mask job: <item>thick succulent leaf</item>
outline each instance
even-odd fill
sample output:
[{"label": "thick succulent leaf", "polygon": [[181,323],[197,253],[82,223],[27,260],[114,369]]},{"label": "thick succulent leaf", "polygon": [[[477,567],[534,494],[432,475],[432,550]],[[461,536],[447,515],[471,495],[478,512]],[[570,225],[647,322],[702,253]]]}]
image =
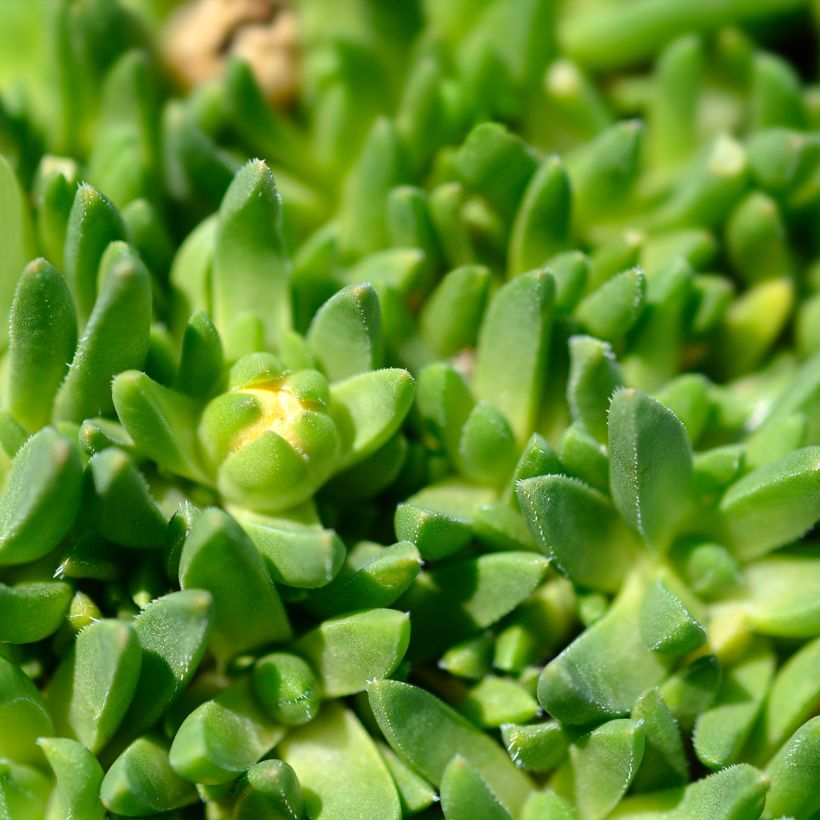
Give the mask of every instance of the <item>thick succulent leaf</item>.
[{"label": "thick succulent leaf", "polygon": [[50,421],[52,402],[74,354],[77,336],[76,318],[70,292],[62,275],[44,259],[40,258],[28,264],[19,278],[11,307],[7,361],[5,405],[14,418],[30,430],[37,430]]},{"label": "thick succulent leaf", "polygon": [[51,635],[61,626],[70,604],[73,592],[69,585],[61,581],[31,581],[16,584],[12,586],[0,583],[0,641],[16,644],[33,643]]},{"label": "thick succulent leaf", "polygon": [[41,764],[42,757],[36,745],[37,737],[54,735],[54,725],[47,706],[36,686],[15,663],[0,656],[0,721],[5,730],[0,734],[0,754],[5,758],[23,763],[32,763]]},{"label": "thick succulent leaf", "polygon": [[723,497],[720,504],[721,518],[729,544],[740,558],[747,560],[763,555],[798,538],[814,525],[820,517],[820,447],[807,447],[761,467],[732,484]]},{"label": "thick succulent leaf", "polygon": [[667,548],[683,518],[687,515],[692,479],[691,445],[682,424],[672,412],[640,391],[625,388],[615,394],[611,402],[609,420],[610,483],[614,504],[623,517],[655,550],[662,551]]},{"label": "thick succulent leaf", "polygon": [[19,564],[38,559],[55,548],[66,534],[79,509],[82,486],[82,469],[79,454],[70,442],[52,428],[44,428],[28,440],[15,456],[5,490],[0,498],[0,565]]},{"label": "thick succulent leaf", "polygon": [[548,475],[525,479],[518,484],[518,500],[525,518],[539,547],[561,573],[580,586],[611,592],[617,590],[627,571],[632,564],[636,553],[634,540],[605,495],[577,480],[561,475]]},{"label": "thick succulent leaf", "polygon": [[512,763],[502,749],[488,736],[429,692],[411,685],[390,680],[374,682],[368,689],[369,700],[377,721],[388,742],[398,755],[436,785],[441,785],[447,766],[455,755],[460,755],[474,767],[510,813],[517,813],[532,788],[529,778]]},{"label": "thick succulent leaf", "polygon": [[100,292],[79,342],[67,374],[56,396],[54,411],[55,419],[81,423],[85,418],[109,414],[114,408],[111,392],[111,379],[123,371],[142,366],[148,353],[152,303],[149,273],[134,252],[125,243],[114,243],[105,253],[102,260]]},{"label": "thick succulent leaf", "polygon": [[318,310],[313,319],[307,335],[308,342],[318,358],[322,369],[331,382],[337,381],[380,368],[383,364],[384,350],[378,296],[371,285],[365,283],[348,286],[339,291]]},{"label": "thick succulent leaf", "polygon": [[766,772],[771,779],[771,786],[766,798],[765,812],[767,816],[777,817],[781,816],[810,817],[820,809],[820,768],[817,763],[820,758],[820,717],[815,717],[799,728],[768,764]]},{"label": "thick succulent leaf", "polygon": [[390,609],[373,609],[327,620],[297,640],[293,649],[306,657],[318,674],[324,695],[329,698],[345,696],[364,690],[370,682],[386,677],[393,673],[403,658],[410,640],[410,623],[408,614]]},{"label": "thick succulent leaf", "polygon": [[199,404],[189,397],[157,383],[144,373],[128,371],[114,378],[112,394],[118,417],[140,451],[161,465],[179,475],[207,485],[213,484],[213,480],[203,465],[196,434],[200,411]]},{"label": "thick succulent leaf", "polygon": [[306,726],[290,732],[279,745],[278,754],[294,769],[304,791],[306,811],[310,817],[325,820],[335,817],[365,820],[376,817],[386,820],[400,820],[401,811],[398,794],[375,744],[354,715],[340,703],[329,703],[315,720]]},{"label": "thick succulent leaf", "polygon": [[643,759],[646,744],[644,726],[637,720],[620,719],[607,722],[575,741],[569,748],[570,764],[573,773],[575,802],[580,820],[591,820],[608,816],[628,790]]},{"label": "thick succulent leaf", "polygon": [[556,156],[551,156],[544,160],[529,182],[515,216],[508,248],[507,275],[514,276],[535,268],[543,267],[550,258],[568,245],[570,233],[571,194],[569,178],[561,160]]},{"label": "thick succulent leaf", "polygon": [[[0,306],[3,316],[7,316],[13,301],[17,280],[27,261],[35,255],[33,234],[31,220],[21,187],[8,159],[3,154],[0,158],[0,222],[3,226],[6,239],[4,245],[5,249],[0,266],[0,281],[2,285],[0,292]],[[8,339],[8,325],[1,322],[0,341],[4,346]]]},{"label": "thick succulent leaf", "polygon": [[477,397],[495,406],[508,420],[521,445],[531,433],[541,400],[545,381],[555,281],[547,271],[539,270],[522,275],[505,284],[496,294],[490,303],[480,332],[473,375],[473,388]]},{"label": "thick succulent leaf", "polygon": [[91,820],[104,820],[105,812],[99,796],[104,774],[102,767],[91,751],[76,741],[66,738],[54,738],[44,737],[37,740],[54,772],[56,783],[56,803],[61,815],[69,820],[84,818]]},{"label": "thick succulent leaf", "polygon": [[629,714],[635,701],[648,686],[658,685],[667,676],[669,661],[646,648],[641,639],[638,625],[643,583],[633,578],[627,581],[618,598],[603,617],[582,633],[545,667],[538,680],[538,701],[551,716],[567,724],[584,725]]},{"label": "thick succulent leaf", "polygon": [[310,722],[318,713],[320,705],[320,686],[315,674],[307,662],[297,655],[281,652],[264,655],[254,665],[251,677],[252,690],[259,703],[272,720],[286,726],[295,726]]},{"label": "thick succulent leaf", "polygon": [[664,581],[659,579],[651,583],[646,591],[641,607],[639,627],[644,644],[652,651],[667,655],[685,655],[698,649],[706,640],[706,630],[676,593]]},{"label": "thick succulent leaf", "polygon": [[214,320],[223,340],[229,358],[235,358],[238,353],[240,326],[250,315],[262,322],[265,346],[276,348],[284,331],[291,326],[290,281],[290,263],[282,235],[281,220],[281,202],[271,170],[263,161],[257,159],[249,162],[238,171],[226,192],[219,211],[214,251],[212,279]]},{"label": "thick succulent leaf", "polygon": [[83,503],[83,516],[94,528],[99,535],[115,544],[127,547],[144,548],[160,548],[165,540],[167,521],[151,496],[147,482],[126,453],[111,446],[92,456],[86,469]]},{"label": "thick succulent leaf", "polygon": [[65,658],[49,683],[47,697],[56,726],[63,736],[75,738],[94,753],[98,753],[113,736],[125,716],[137,687],[140,674],[142,655],[135,630],[129,622],[111,619],[104,619],[92,623],[81,631],[72,650]]},{"label": "thick succulent leaf", "polygon": [[347,468],[372,454],[397,432],[412,404],[415,382],[407,371],[398,369],[383,369],[354,376],[331,385],[331,408],[343,445],[343,452],[337,469]]},{"label": "thick succulent leaf", "polygon": [[175,773],[189,781],[209,785],[217,785],[230,783],[269,752],[285,736],[285,729],[270,718],[254,696],[248,676],[243,676],[221,693],[203,702],[187,715],[174,736],[169,755],[170,765]]},{"label": "thick succulent leaf", "polygon": [[238,820],[300,820],[304,812],[304,799],[299,781],[293,769],[282,760],[272,759],[252,765],[238,782],[233,802],[233,816]]},{"label": "thick succulent leaf", "polygon": [[631,718],[642,725],[645,737],[645,751],[639,770],[633,782],[633,790],[639,792],[650,792],[684,785],[689,780],[689,767],[684,748],[680,727],[661,696],[659,689],[653,688],[648,690],[636,701],[631,713]]},{"label": "thick succulent leaf", "polygon": [[123,721],[123,729],[132,737],[152,726],[170,707],[182,693],[195,674],[205,652],[211,632],[213,603],[210,593],[200,589],[189,589],[170,593],[154,600],[137,615],[133,622],[142,655],[139,677],[132,701]]},{"label": "thick succulent leaf", "polygon": [[689,820],[696,817],[709,817],[718,820],[731,820],[735,818],[757,818],[762,813],[769,781],[763,772],[747,764],[741,764],[723,769],[682,788],[627,798],[610,817],[620,820],[645,820],[650,817],[663,818],[667,820]]},{"label": "thick succulent leaf", "polygon": [[563,727],[558,721],[548,720],[541,723],[522,725],[508,724],[501,726],[501,736],[511,760],[525,770],[539,773],[553,770],[564,760],[569,747],[569,739]]},{"label": "thick succulent leaf", "polygon": [[491,625],[510,612],[530,595],[544,579],[548,565],[547,559],[529,552],[508,552],[488,554],[451,563],[444,567],[421,572],[397,605],[413,613],[413,634],[409,654],[412,659],[424,659],[432,657],[453,643]]},{"label": "thick succulent leaf", "polygon": [[88,320],[96,301],[98,286],[98,270],[105,251],[111,242],[125,239],[125,226],[119,213],[111,201],[91,185],[81,184],[77,189],[71,210],[66,235],[64,257],[66,279],[74,297],[74,301],[81,325]]},{"label": "thick succulent leaf", "polygon": [[709,767],[717,769],[739,761],[743,746],[749,736],[769,688],[774,671],[775,659],[771,651],[766,646],[761,646],[749,653],[727,672],[714,705],[700,714],[695,724],[693,734],[693,744],[699,760]]},{"label": "thick succulent leaf", "polygon": [[268,642],[284,640],[290,636],[290,629],[283,605],[260,556],[238,524],[224,512],[215,508],[207,508],[196,520],[183,548],[180,560],[179,578],[182,589],[204,589],[213,596],[213,626],[209,648],[219,657],[228,658],[244,650],[261,646]]},{"label": "thick succulent leaf", "polygon": [[512,820],[510,813],[503,807],[478,770],[460,755],[455,755],[442,774],[440,788],[442,809],[447,820],[466,820],[477,817],[487,818],[487,820]]},{"label": "thick succulent leaf", "polygon": [[128,816],[152,815],[178,808],[195,802],[199,799],[194,785],[176,774],[170,766],[167,745],[159,740],[146,736],[135,741],[114,761],[104,777],[100,791],[100,797],[105,807],[111,811]]}]

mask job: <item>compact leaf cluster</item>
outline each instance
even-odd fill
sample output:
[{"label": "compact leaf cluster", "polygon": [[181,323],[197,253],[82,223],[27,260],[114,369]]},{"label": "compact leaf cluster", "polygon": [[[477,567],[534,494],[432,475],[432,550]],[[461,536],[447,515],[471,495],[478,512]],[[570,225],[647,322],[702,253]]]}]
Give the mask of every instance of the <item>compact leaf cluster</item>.
[{"label": "compact leaf cluster", "polygon": [[268,104],[249,64],[237,58],[187,93],[174,88],[159,51],[169,3],[158,0],[4,0],[0,20],[38,55],[46,42],[52,72],[41,77],[20,46],[0,59],[0,77],[16,77],[0,99],[0,311],[3,315],[0,459],[0,817],[19,820],[155,817],[219,820],[434,820],[531,820],[820,818],[820,280],[820,110],[812,4],[803,0],[607,0],[369,0],[295,3],[301,53],[299,98],[287,113]]}]

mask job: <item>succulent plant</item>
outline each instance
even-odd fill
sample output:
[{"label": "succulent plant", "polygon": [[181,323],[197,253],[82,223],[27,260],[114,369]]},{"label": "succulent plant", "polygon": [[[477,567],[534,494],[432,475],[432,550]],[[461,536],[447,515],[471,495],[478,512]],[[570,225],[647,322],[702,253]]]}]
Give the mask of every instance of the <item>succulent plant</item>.
[{"label": "succulent plant", "polygon": [[329,3],[222,0],[5,0],[0,6],[0,308],[0,477],[0,817],[19,820],[149,817],[249,820],[723,818],[820,818],[820,249],[814,229],[820,210],[816,9],[807,0],[640,1],[460,0]]}]

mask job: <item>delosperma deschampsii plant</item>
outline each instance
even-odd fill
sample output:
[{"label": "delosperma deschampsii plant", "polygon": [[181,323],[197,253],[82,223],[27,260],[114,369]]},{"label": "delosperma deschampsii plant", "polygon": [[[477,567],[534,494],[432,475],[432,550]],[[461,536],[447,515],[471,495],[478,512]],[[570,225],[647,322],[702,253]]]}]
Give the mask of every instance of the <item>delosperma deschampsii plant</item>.
[{"label": "delosperma deschampsii plant", "polygon": [[820,27],[820,5],[800,0],[124,0],[2,0],[0,21],[0,819],[91,820],[131,816],[220,820],[532,820],[820,818]]}]

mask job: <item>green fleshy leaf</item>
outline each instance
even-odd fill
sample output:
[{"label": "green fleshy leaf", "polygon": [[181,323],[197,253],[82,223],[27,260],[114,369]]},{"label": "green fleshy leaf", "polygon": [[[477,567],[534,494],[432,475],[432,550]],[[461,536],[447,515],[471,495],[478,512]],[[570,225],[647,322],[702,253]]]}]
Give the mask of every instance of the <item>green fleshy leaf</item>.
[{"label": "green fleshy leaf", "polygon": [[671,42],[661,51],[656,64],[650,106],[648,113],[647,152],[653,165],[671,169],[678,167],[691,153],[696,144],[696,115],[702,80],[704,57],[703,43],[697,36],[685,34]]},{"label": "green fleshy leaf", "polygon": [[497,123],[485,122],[474,127],[453,157],[452,162],[457,175],[467,188],[483,196],[502,217],[511,219],[526,187],[537,168],[537,160],[529,146],[518,136],[509,132],[505,127]]},{"label": "green fleshy leaf", "polygon": [[582,725],[629,714],[634,702],[647,687],[660,684],[667,675],[669,662],[646,648],[641,640],[638,625],[638,616],[642,587],[635,579],[630,579],[624,586],[618,598],[603,617],[582,633],[545,667],[538,681],[538,700],[550,715],[564,723]]},{"label": "green fleshy leaf", "polygon": [[763,555],[798,538],[814,525],[820,516],[820,447],[807,447],[761,467],[731,485],[721,500],[720,511],[728,542],[739,558],[747,560]]},{"label": "green fleshy leaf", "polygon": [[28,440],[15,456],[5,491],[0,498],[0,565],[27,563],[45,555],[57,546],[72,525],[80,504],[82,481],[82,469],[79,455],[75,447],[52,428],[44,428]]},{"label": "green fleshy leaf", "polygon": [[706,631],[680,598],[661,580],[657,580],[648,587],[641,607],[640,618],[640,632],[645,645],[653,651],[666,655],[686,655],[700,647],[706,641]]},{"label": "green fleshy leaf", "polygon": [[284,761],[274,759],[262,761],[250,767],[239,781],[234,799],[233,814],[236,820],[302,820],[304,809],[304,801],[299,781],[293,769]]},{"label": "green fleshy leaf", "polygon": [[216,508],[207,508],[197,519],[185,543],[180,560],[180,585],[182,589],[195,588],[208,590],[214,598],[213,625],[210,648],[218,657],[229,658],[244,650],[289,638],[290,629],[282,603],[259,555],[237,523],[224,512]]},{"label": "green fleshy leaf", "polygon": [[470,689],[459,707],[460,711],[478,725],[488,728],[496,728],[508,723],[521,723],[534,719],[539,713],[539,706],[535,698],[514,680],[488,675]]},{"label": "green fleshy leaf", "polygon": [[578,815],[570,802],[549,789],[542,792],[533,793],[523,807],[520,820],[543,820],[547,818],[551,820],[578,820]]},{"label": "green fleshy leaf", "polygon": [[548,259],[567,246],[569,240],[571,196],[569,179],[561,160],[556,156],[550,156],[543,162],[528,184],[516,214],[509,243],[507,270],[508,276],[514,276],[529,270],[544,266]]},{"label": "green fleshy leaf", "polygon": [[137,615],[133,622],[142,654],[139,678],[134,695],[122,724],[125,731],[132,737],[153,725],[173,704],[194,676],[206,650],[211,631],[213,602],[210,593],[198,588],[170,593],[154,600]]},{"label": "green fleshy leaf", "polygon": [[793,732],[812,716],[820,702],[820,637],[805,644],[780,666],[775,676],[759,722],[750,743],[750,760],[768,760]]},{"label": "green fleshy leaf", "polygon": [[690,730],[696,718],[710,707],[716,696],[722,680],[722,671],[717,658],[713,655],[705,655],[697,659],[668,678],[661,687],[662,698],[684,730]]},{"label": "green fleshy leaf", "polygon": [[385,117],[379,117],[373,124],[367,137],[358,160],[346,182],[341,209],[339,233],[340,245],[345,256],[357,258],[388,246],[386,210],[389,191],[406,179],[406,161],[405,152],[393,123]]},{"label": "green fleshy leaf", "polygon": [[77,188],[70,214],[65,241],[64,260],[66,279],[73,296],[81,326],[88,320],[97,299],[98,281],[98,271],[105,252],[111,242],[126,239],[125,227],[120,214],[110,200],[92,186],[84,183]]},{"label": "green fleshy leaf", "polygon": [[738,761],[745,743],[759,714],[774,672],[775,657],[764,645],[749,653],[727,672],[714,705],[700,714],[695,723],[693,734],[693,745],[699,760],[710,768],[722,768]]},{"label": "green fleshy leaf", "polygon": [[318,713],[320,705],[320,691],[316,676],[308,664],[300,657],[286,653],[271,653],[260,658],[254,665],[251,678],[252,690],[259,703],[273,721],[286,726],[297,726],[310,722]]},{"label": "green fleshy leaf", "polygon": [[511,760],[525,770],[539,773],[548,772],[556,768],[565,759],[569,746],[568,737],[559,722],[549,720],[544,722],[526,725],[507,724],[501,727],[501,735]]},{"label": "green fleshy leaf", "polygon": [[648,689],[637,701],[632,709],[631,718],[642,725],[645,736],[645,752],[638,772],[633,782],[633,789],[638,792],[650,792],[684,785],[689,780],[689,766],[685,753],[680,728],[657,688]]},{"label": "green fleshy leaf", "polygon": [[347,468],[372,454],[398,430],[412,403],[415,382],[407,371],[396,369],[383,369],[354,376],[331,386],[331,409],[343,443],[343,453],[337,469]]},{"label": "green fleshy leaf", "polygon": [[34,684],[15,663],[0,655],[0,717],[4,730],[0,735],[0,756],[14,761],[41,764],[42,756],[36,745],[37,737],[54,735],[54,726],[48,709],[42,696]]},{"label": "green fleshy leaf", "polygon": [[820,770],[817,763],[820,758],[820,717],[815,717],[799,728],[768,764],[766,772],[771,780],[771,786],[766,798],[765,815],[774,817],[778,816],[811,817],[820,809]]},{"label": "green fleshy leaf", "polygon": [[0,809],[7,817],[22,820],[39,820],[44,816],[49,795],[50,781],[39,769],[5,759],[0,763]]},{"label": "green fleshy leaf", "polygon": [[335,532],[315,524],[303,524],[297,521],[258,514],[238,508],[230,508],[233,514],[264,559],[273,580],[292,587],[312,589],[326,586],[338,574],[345,557],[344,544]]},{"label": "green fleshy leaf", "polygon": [[611,592],[618,589],[635,556],[634,541],[608,500],[604,495],[576,480],[562,475],[549,475],[527,479],[518,483],[518,500],[538,546],[559,571],[579,586]]},{"label": "green fleshy leaf", "polygon": [[747,602],[748,612],[757,633],[790,638],[812,638],[820,635],[820,566],[818,562],[819,551],[804,547],[801,551],[791,553],[779,552],[750,564],[745,571],[743,588]]},{"label": "green fleshy leaf", "polygon": [[590,434],[603,443],[607,442],[607,415],[611,396],[623,383],[611,347],[606,343],[590,337],[574,336],[569,339],[570,371],[567,387],[567,399],[573,420],[583,426]]},{"label": "green fleshy leaf", "polygon": [[110,811],[131,816],[156,814],[197,802],[198,796],[193,785],[176,774],[170,766],[166,743],[147,737],[143,737],[135,741],[115,760],[104,777],[100,791],[100,797],[103,803]]},{"label": "green fleshy leaf", "polygon": [[76,162],[68,158],[44,155],[39,164],[33,187],[36,222],[36,235],[44,256],[51,261],[60,270],[64,270],[64,250],[67,228],[77,186],[79,169]]},{"label": "green fleshy leaf", "polygon": [[68,818],[81,817],[90,820],[104,820],[105,812],[99,796],[104,774],[102,767],[92,753],[78,742],[65,738],[50,738],[42,737],[38,741],[54,773],[56,780],[56,800],[61,816]]},{"label": "green fleshy leaf", "polygon": [[417,687],[391,680],[374,682],[368,689],[369,700],[377,721],[388,742],[398,755],[436,785],[441,785],[447,766],[454,756],[460,755],[475,768],[505,808],[513,814],[517,813],[532,788],[529,778],[513,765],[505,753],[493,740],[433,695]]},{"label": "green fleshy leaf", "polygon": [[611,342],[619,340],[634,325],[644,308],[646,287],[644,274],[640,268],[631,268],[610,279],[579,303],[574,314],[592,336]]},{"label": "green fleshy leaf", "polygon": [[98,534],[115,544],[128,547],[147,548],[157,548],[163,545],[165,539],[167,520],[151,497],[147,482],[124,451],[111,447],[91,456],[86,473],[83,516],[90,522]]},{"label": "green fleshy leaf", "polygon": [[249,678],[245,675],[227,689],[205,701],[188,714],[177,731],[170,750],[170,764],[174,772],[192,782],[209,785],[229,784],[269,752],[284,737],[285,729],[270,719],[253,694]]},{"label": "green fleshy leaf", "polygon": [[398,820],[401,816],[399,798],[390,776],[375,745],[354,715],[340,704],[327,704],[316,719],[306,726],[289,733],[278,749],[282,757],[295,771],[304,791],[307,815],[318,818],[369,816]]},{"label": "green fleshy leaf", "polygon": [[120,620],[106,619],[94,622],[80,632],[73,649],[64,659],[48,686],[47,697],[58,730],[66,736],[75,738],[95,753],[99,752],[111,738],[123,719],[134,695],[139,677],[142,657],[137,636],[131,624]]},{"label": "green fleshy leaf", "polygon": [[641,764],[645,749],[645,732],[641,722],[634,720],[621,719],[610,721],[578,739],[570,747],[569,753],[574,782],[575,803],[581,820],[608,816],[628,790]]},{"label": "green fleshy leaf", "polygon": [[598,219],[605,216],[624,201],[636,174],[643,128],[639,120],[630,120],[616,123],[601,133],[593,140],[577,149],[567,159],[567,168],[572,189],[573,219],[576,230],[588,231]]},{"label": "green fleshy leaf", "polygon": [[56,396],[54,414],[58,420],[81,422],[86,418],[110,413],[114,408],[111,393],[111,379],[122,371],[142,366],[148,352],[151,315],[150,277],[143,264],[127,245],[116,243],[107,250],[102,259],[100,291],[66,376]]},{"label": "green fleshy leaf", "polygon": [[687,511],[692,478],[691,446],[683,426],[674,414],[659,403],[639,391],[625,389],[616,393],[611,402],[609,418],[610,483],[615,506],[627,522],[656,550],[665,551]]},{"label": "green fleshy leaf", "polygon": [[77,334],[76,319],[70,293],[62,275],[44,259],[38,259],[28,264],[19,278],[11,307],[5,405],[14,417],[27,428],[36,430],[48,423],[51,416],[51,406],[75,349]]},{"label": "green fleshy leaf", "polygon": [[219,387],[223,373],[223,355],[222,344],[216,328],[207,314],[200,309],[192,314],[185,327],[176,386],[178,390],[195,398],[207,398]]},{"label": "green fleshy leaf", "polygon": [[509,479],[516,465],[518,456],[516,442],[511,428],[505,416],[491,404],[480,400],[472,409],[462,428],[459,444],[459,462],[460,470],[468,479],[484,485],[495,486],[504,485]]},{"label": "green fleshy leaf", "polygon": [[477,817],[485,818],[489,820],[513,820],[510,814],[502,805],[476,767],[457,753],[446,767],[442,776],[440,786],[442,809],[449,820],[466,820]]},{"label": "green fleshy leaf", "polygon": [[420,573],[414,583],[396,605],[413,613],[413,638],[409,651],[410,658],[420,660],[434,657],[449,645],[491,625],[513,610],[535,590],[544,578],[548,564],[545,559],[530,552],[507,552],[488,554],[451,563],[444,567]]},{"label": "green fleshy leaf", "polygon": [[567,473],[572,477],[580,480],[603,492],[608,493],[610,488],[610,461],[606,446],[590,435],[578,424],[570,424],[561,436],[558,453],[561,466],[558,472]]},{"label": "green fleshy leaf", "polygon": [[51,635],[61,626],[68,609],[73,594],[70,586],[62,581],[43,581],[41,582],[25,582],[9,586],[0,582],[0,640],[14,644],[33,643]]},{"label": "green fleshy leaf", "polygon": [[[7,316],[13,301],[17,280],[27,261],[35,255],[33,233],[30,216],[23,192],[10,163],[5,156],[0,156],[0,222],[4,227],[6,238],[4,244],[5,250],[0,267],[0,281],[2,285],[0,292],[0,304],[3,316]],[[0,342],[4,347],[8,339],[8,325],[4,322],[0,331]]]},{"label": "green fleshy leaf", "polygon": [[697,781],[684,788],[627,798],[610,817],[620,820],[645,820],[651,817],[662,817],[666,820],[688,820],[695,817],[707,817],[725,820],[732,818],[759,817],[762,813],[768,787],[768,778],[759,770],[746,763],[729,767]]},{"label": "green fleshy leaf", "polygon": [[410,640],[410,622],[407,614],[391,609],[375,609],[327,620],[298,639],[294,645],[296,651],[306,656],[318,673],[324,695],[329,698],[345,696],[364,690],[371,681],[386,677],[393,673],[403,658]]},{"label": "green fleshy leaf", "polygon": [[399,796],[402,810],[405,814],[416,814],[434,804],[438,799],[437,792],[431,784],[396,755],[390,747],[383,743],[377,743],[377,747],[392,778]]},{"label": "green fleshy leaf", "polygon": [[454,269],[444,276],[422,306],[419,317],[419,328],[420,334],[437,356],[445,357],[455,355],[464,349],[475,345],[489,295],[491,277],[489,269],[480,265],[466,265]]},{"label": "green fleshy leaf", "polygon": [[493,658],[493,643],[492,636],[484,633],[456,643],[449,647],[438,661],[438,666],[452,675],[469,680],[480,680],[489,674]]},{"label": "green fleshy leaf", "polygon": [[496,407],[507,419],[521,445],[531,433],[541,399],[545,379],[555,281],[546,271],[535,271],[517,277],[503,286],[491,301],[480,332],[473,379],[475,395]]},{"label": "green fleshy leaf", "polygon": [[390,606],[410,586],[420,570],[421,557],[415,545],[406,541],[400,541],[394,545],[380,549],[373,553],[359,567],[351,566],[347,572],[344,568],[331,583],[315,591],[302,603],[308,610],[318,615],[334,615],[357,609],[370,609]]},{"label": "green fleshy leaf", "polygon": [[215,323],[221,334],[228,358],[234,358],[238,352],[237,329],[246,316],[258,317],[263,324],[265,346],[276,348],[284,331],[291,326],[291,310],[289,284],[290,264],[281,233],[281,202],[270,168],[262,160],[252,160],[238,171],[226,193],[219,211],[213,262],[213,312]]},{"label": "green fleshy leaf", "polygon": [[148,457],[175,473],[208,486],[214,483],[202,463],[196,433],[200,412],[200,406],[189,397],[161,385],[149,378],[146,374],[135,371],[127,371],[114,378],[112,393],[115,408],[121,422],[139,450]]},{"label": "green fleshy leaf", "polygon": [[315,315],[307,335],[308,341],[318,358],[323,370],[331,383],[379,368],[383,365],[383,344],[378,297],[372,286],[365,283],[345,287],[324,304]]}]

